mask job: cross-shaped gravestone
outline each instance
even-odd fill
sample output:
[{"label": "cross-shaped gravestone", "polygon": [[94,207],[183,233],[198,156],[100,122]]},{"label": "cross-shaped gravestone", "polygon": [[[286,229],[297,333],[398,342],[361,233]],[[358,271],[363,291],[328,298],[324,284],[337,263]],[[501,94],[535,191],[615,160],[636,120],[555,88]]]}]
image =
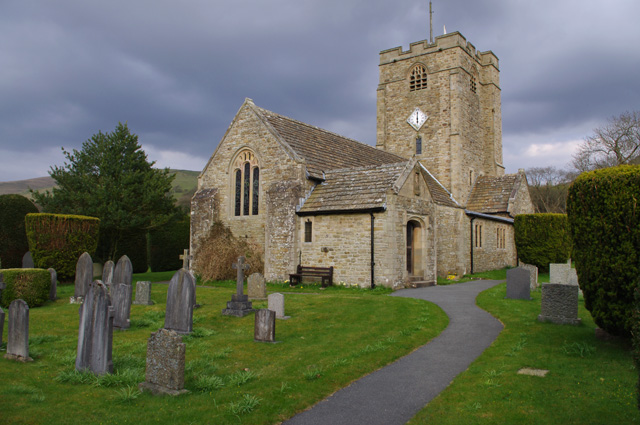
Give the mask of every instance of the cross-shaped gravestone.
[{"label": "cross-shaped gravestone", "polygon": [[237,283],[236,281],[237,289],[237,295],[242,297],[243,293],[244,275],[245,270],[249,270],[250,265],[245,263],[245,257],[241,256],[238,259],[237,263],[232,264],[233,269],[237,269]]},{"label": "cross-shaped gravestone", "polygon": [[183,264],[182,268],[186,269],[184,270],[189,270],[190,264],[190,263],[193,258],[189,253],[189,249],[184,249],[183,254],[178,257],[182,260],[183,260]]},{"label": "cross-shaped gravestone", "polygon": [[248,301],[248,296],[243,294],[244,272],[249,269],[249,265],[245,263],[245,257],[241,256],[238,259],[237,263],[232,264],[233,269],[237,269],[237,293],[232,295],[232,300],[227,303],[227,308],[222,310],[222,315],[231,315],[239,317],[243,317],[254,311],[252,307],[252,302]]}]

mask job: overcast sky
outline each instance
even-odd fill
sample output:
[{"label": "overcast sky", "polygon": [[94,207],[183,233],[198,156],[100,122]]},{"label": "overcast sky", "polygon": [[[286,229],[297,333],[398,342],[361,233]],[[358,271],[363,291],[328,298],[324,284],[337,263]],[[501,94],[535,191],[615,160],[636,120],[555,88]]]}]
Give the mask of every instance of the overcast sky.
[{"label": "overcast sky", "polygon": [[[252,98],[256,105],[375,146],[379,51],[429,38],[428,0],[126,0],[95,1],[77,0],[0,0],[0,182],[46,176],[51,165],[64,165],[61,148],[77,149],[96,132],[112,132],[119,122],[127,122],[149,156],[158,166],[201,171],[245,98]],[[640,0],[534,0],[433,0],[434,36],[459,30],[480,51],[492,50],[500,59],[504,160],[508,172],[536,166],[567,166],[578,143],[609,118],[640,107]]]}]

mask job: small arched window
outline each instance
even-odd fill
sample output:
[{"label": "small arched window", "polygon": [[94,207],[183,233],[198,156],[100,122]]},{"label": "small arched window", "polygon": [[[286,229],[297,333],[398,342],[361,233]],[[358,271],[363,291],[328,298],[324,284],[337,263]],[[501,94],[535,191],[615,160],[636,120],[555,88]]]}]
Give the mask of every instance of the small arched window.
[{"label": "small arched window", "polygon": [[414,91],[428,88],[427,87],[427,71],[425,66],[421,64],[416,64],[412,70],[410,76],[410,91]]},{"label": "small arched window", "polygon": [[235,216],[246,215],[259,215],[259,187],[260,171],[257,159],[251,151],[247,150],[243,150],[237,157],[233,165],[234,171],[232,175],[234,179],[233,186],[235,191],[234,198],[234,212]]}]

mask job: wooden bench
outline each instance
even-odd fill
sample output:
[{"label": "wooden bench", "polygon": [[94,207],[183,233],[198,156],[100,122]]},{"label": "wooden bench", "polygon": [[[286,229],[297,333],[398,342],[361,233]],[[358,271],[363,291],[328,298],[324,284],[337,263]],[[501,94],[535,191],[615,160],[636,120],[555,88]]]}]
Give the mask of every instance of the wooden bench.
[{"label": "wooden bench", "polygon": [[302,277],[320,277],[322,280],[322,287],[332,286],[333,282],[333,266],[329,267],[314,267],[297,265],[297,272],[293,274],[290,274],[290,285],[294,286],[302,282]]}]

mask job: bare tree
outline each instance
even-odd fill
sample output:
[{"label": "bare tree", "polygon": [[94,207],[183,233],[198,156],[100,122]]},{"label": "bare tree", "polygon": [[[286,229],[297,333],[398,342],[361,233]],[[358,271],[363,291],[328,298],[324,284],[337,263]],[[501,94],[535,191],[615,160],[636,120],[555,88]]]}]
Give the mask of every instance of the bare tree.
[{"label": "bare tree", "polygon": [[640,157],[640,111],[634,111],[624,113],[617,117],[610,118],[605,126],[594,129],[594,134],[585,138],[573,158],[572,164],[579,172],[637,162]]},{"label": "bare tree", "polygon": [[530,168],[525,171],[529,186],[531,198],[537,213],[566,213],[566,208],[567,190],[573,176],[570,172],[550,166],[546,167],[536,167]]}]

